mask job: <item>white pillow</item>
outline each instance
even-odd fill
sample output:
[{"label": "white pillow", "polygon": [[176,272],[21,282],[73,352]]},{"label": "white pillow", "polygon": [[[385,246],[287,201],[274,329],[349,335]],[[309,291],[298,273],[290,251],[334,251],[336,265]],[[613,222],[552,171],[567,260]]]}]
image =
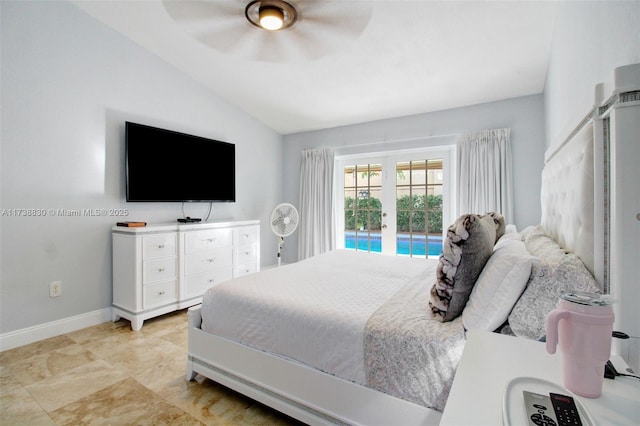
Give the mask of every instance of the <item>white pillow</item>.
[{"label": "white pillow", "polygon": [[518,233],[517,228],[515,224],[507,224],[505,227],[505,234],[516,234]]},{"label": "white pillow", "polygon": [[498,239],[495,245],[494,250],[498,248],[503,242],[507,240],[511,240],[524,241],[522,236],[520,233],[514,232],[507,232]]},{"label": "white pillow", "polygon": [[467,329],[481,329],[489,331],[493,331],[505,322],[513,307],[523,292],[528,282],[535,257],[529,254],[523,242],[515,239],[501,239],[477,280],[462,314],[463,325]]}]

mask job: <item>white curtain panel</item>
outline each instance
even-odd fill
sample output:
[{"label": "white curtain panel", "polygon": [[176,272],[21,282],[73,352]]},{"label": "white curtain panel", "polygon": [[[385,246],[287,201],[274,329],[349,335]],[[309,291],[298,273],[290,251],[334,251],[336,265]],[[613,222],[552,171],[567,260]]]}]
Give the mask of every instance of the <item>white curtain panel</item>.
[{"label": "white curtain panel", "polygon": [[332,197],[334,154],[332,148],[322,148],[318,149],[310,149],[302,151],[302,157],[300,181],[300,227],[298,237],[298,259],[300,260],[320,254],[335,248],[333,225],[333,208]]},{"label": "white curtain panel", "polygon": [[510,143],[510,129],[502,129],[486,130],[460,135],[458,139],[458,197],[459,215],[470,213],[482,214],[494,211],[503,215],[507,223],[513,223],[513,198],[512,157]]}]

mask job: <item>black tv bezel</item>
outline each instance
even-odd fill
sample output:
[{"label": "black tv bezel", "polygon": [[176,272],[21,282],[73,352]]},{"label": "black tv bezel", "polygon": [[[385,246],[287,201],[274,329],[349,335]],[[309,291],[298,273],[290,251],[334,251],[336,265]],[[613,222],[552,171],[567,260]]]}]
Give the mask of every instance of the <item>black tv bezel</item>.
[{"label": "black tv bezel", "polygon": [[[167,202],[194,203],[198,202],[207,203],[232,203],[236,202],[236,194],[237,190],[236,185],[237,181],[236,176],[236,159],[235,144],[233,143],[172,130],[129,121],[125,121],[125,196],[126,202],[138,202],[142,203],[151,202]],[[129,146],[130,142],[129,137],[129,132],[130,126],[134,126],[152,131],[161,132],[168,135],[172,135],[177,139],[187,140],[217,144],[219,146],[224,145],[227,149],[231,148],[233,155],[233,163],[231,168],[232,174],[232,182],[233,188],[232,193],[233,197],[201,198],[175,197],[165,198],[150,198],[138,197],[135,199],[131,198],[130,189],[130,179]]]}]

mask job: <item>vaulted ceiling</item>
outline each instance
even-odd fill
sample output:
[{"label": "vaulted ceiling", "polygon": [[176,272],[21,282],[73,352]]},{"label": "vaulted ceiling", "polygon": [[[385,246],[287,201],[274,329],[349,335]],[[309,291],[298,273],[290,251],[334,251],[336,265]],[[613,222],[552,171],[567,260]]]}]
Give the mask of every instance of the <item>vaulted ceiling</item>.
[{"label": "vaulted ceiling", "polygon": [[428,0],[398,1],[352,1],[289,0],[299,13],[299,19],[290,29],[269,33],[250,24],[243,13],[249,0],[202,0],[93,1],[75,0],[77,6],[190,76],[226,100],[282,134],[287,134],[447,109],[543,92],[549,58],[557,4],[553,1],[432,1]]}]

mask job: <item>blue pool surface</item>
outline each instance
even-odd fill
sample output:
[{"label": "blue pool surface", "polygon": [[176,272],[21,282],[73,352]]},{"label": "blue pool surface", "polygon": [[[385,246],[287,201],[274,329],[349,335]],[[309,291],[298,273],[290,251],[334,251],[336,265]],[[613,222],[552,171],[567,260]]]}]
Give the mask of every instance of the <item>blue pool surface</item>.
[{"label": "blue pool surface", "polygon": [[[417,256],[425,256],[428,249],[428,256],[439,256],[442,251],[442,243],[443,239],[441,235],[430,235],[426,237],[423,235],[414,235],[412,240],[410,234],[397,234],[396,253],[402,255],[408,255],[411,253]],[[369,250],[372,252],[381,252],[381,233],[368,233],[358,233],[357,244],[357,249],[365,251]],[[356,249],[356,232],[345,232],[345,249]]]}]

